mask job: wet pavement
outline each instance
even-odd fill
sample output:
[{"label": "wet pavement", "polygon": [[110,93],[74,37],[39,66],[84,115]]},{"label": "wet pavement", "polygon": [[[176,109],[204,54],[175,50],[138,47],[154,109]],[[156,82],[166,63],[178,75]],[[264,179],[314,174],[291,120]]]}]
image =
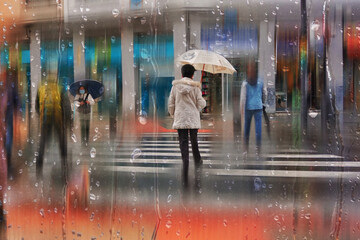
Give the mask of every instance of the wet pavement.
[{"label": "wet pavement", "polygon": [[[199,134],[199,146],[204,161],[199,182],[195,182],[194,167],[190,164],[190,187],[184,190],[181,184],[181,170],[182,164],[176,133],[138,133],[134,135],[122,134],[112,142],[108,136],[108,124],[96,124],[91,133],[92,139],[88,146],[82,146],[76,138],[69,136],[69,163],[71,170],[66,188],[61,176],[60,157],[56,141],[51,141],[45,155],[44,176],[43,180],[36,179],[34,159],[36,155],[36,141],[28,143],[26,148],[16,158],[17,166],[13,178],[9,180],[5,204],[8,239],[110,239],[148,239],[349,239],[357,239],[359,232],[358,206],[360,199],[359,181],[360,177],[360,164],[341,155],[320,151],[311,144],[298,150],[290,143],[277,138],[275,129],[271,141],[264,139],[260,156],[250,152],[246,155],[230,136],[216,132],[203,132]],[[289,125],[284,121],[279,121],[282,125],[278,124],[273,127],[286,129]]]}]

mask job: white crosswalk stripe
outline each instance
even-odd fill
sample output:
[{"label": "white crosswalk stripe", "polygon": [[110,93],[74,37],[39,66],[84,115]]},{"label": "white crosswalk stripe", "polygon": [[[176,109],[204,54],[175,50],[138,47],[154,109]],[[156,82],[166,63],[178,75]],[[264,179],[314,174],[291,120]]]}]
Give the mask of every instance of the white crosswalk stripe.
[{"label": "white crosswalk stripe", "polygon": [[[320,178],[331,177],[358,177],[360,170],[360,162],[345,162],[342,156],[316,153],[314,150],[296,150],[280,149],[275,153],[265,153],[258,159],[253,155],[248,156],[245,161],[242,153],[226,152],[230,145],[221,141],[216,139],[218,137],[208,133],[205,134],[199,133],[199,146],[203,161],[203,170],[206,174],[214,176],[232,176],[236,177],[247,176],[282,177]],[[119,142],[114,155],[114,161],[105,163],[101,167],[108,171],[127,172],[150,174],[172,174],[180,169],[182,164],[181,156],[176,133],[167,133],[165,134],[146,134],[136,141],[125,141]],[[189,143],[190,162],[192,162],[191,146]]]}]

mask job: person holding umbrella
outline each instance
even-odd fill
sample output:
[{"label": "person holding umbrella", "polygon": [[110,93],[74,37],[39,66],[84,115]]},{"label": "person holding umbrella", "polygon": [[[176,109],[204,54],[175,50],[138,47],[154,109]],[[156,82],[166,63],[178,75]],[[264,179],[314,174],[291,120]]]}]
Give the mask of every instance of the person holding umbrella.
[{"label": "person holding umbrella", "polygon": [[257,65],[255,60],[250,60],[247,67],[247,79],[243,83],[241,88],[240,105],[240,110],[241,116],[244,116],[244,139],[245,153],[249,152],[248,151],[249,145],[249,139],[251,123],[253,116],[255,120],[255,134],[256,140],[257,154],[259,154],[261,149],[262,129],[262,119],[263,107],[267,96],[267,92],[263,82],[257,78]]},{"label": "person holding umbrella", "polygon": [[188,138],[190,133],[190,138],[195,165],[197,172],[201,165],[202,161],[198,146],[197,134],[198,130],[201,126],[200,117],[200,112],[206,105],[206,101],[202,98],[201,86],[200,82],[196,82],[192,80],[195,70],[194,66],[187,64],[181,67],[181,71],[183,78],[179,80],[174,80],[172,83],[172,87],[168,103],[168,110],[170,114],[174,119],[173,124],[173,128],[178,130],[179,142],[183,164],[182,177],[184,189],[188,187],[189,152]]},{"label": "person holding umbrella", "polygon": [[89,140],[90,123],[90,119],[91,105],[94,105],[95,103],[94,99],[84,86],[80,86],[74,100],[74,104],[80,114],[81,134],[81,140],[83,144],[87,145]]},{"label": "person holding umbrella", "polygon": [[70,94],[75,98],[73,99],[75,108],[80,114],[81,134],[81,140],[82,144],[87,145],[89,140],[91,106],[95,104],[95,101],[101,97],[104,93],[104,85],[100,82],[95,80],[87,79],[76,81],[70,85],[69,90]]}]

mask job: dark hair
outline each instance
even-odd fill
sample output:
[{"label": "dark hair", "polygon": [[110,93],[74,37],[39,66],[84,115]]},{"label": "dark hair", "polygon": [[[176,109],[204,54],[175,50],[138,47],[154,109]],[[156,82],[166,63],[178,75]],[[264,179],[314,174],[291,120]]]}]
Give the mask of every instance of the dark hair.
[{"label": "dark hair", "polygon": [[192,78],[194,74],[195,70],[195,69],[192,65],[188,64],[184,65],[183,65],[181,69],[182,76],[185,77]]},{"label": "dark hair", "polygon": [[251,85],[256,85],[258,80],[257,76],[258,66],[257,61],[256,63],[255,59],[250,59],[247,65],[247,71],[246,69],[247,78],[247,82]]},{"label": "dark hair", "polygon": [[78,92],[80,95],[80,88],[84,88],[86,94],[87,92],[87,88],[85,86],[81,85],[80,87],[79,85]]}]

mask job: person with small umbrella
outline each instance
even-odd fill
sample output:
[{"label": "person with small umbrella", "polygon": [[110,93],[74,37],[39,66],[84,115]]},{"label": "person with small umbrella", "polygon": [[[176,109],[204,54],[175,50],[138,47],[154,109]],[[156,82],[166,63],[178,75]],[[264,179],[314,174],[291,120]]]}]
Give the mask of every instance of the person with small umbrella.
[{"label": "person with small umbrella", "polygon": [[183,78],[179,80],[174,80],[172,83],[172,87],[168,103],[168,110],[170,114],[174,119],[173,128],[178,130],[179,142],[183,164],[182,178],[183,182],[183,186],[186,190],[188,186],[189,153],[189,147],[188,143],[189,135],[190,133],[190,138],[196,169],[198,172],[202,162],[202,161],[198,146],[197,134],[200,127],[201,129],[200,112],[206,105],[206,101],[202,98],[201,86],[200,82],[196,82],[192,80],[195,70],[193,66],[189,64],[185,64],[181,69]]},{"label": "person with small umbrella", "polygon": [[257,76],[257,64],[254,59],[249,61],[247,68],[247,79],[243,83],[241,88],[240,105],[240,112],[244,119],[244,139],[245,153],[247,154],[249,146],[249,140],[251,123],[253,116],[255,121],[255,130],[256,146],[257,154],[259,154],[261,149],[262,129],[262,121],[263,107],[266,100],[267,95],[267,91],[265,87],[263,82]]},{"label": "person with small umbrella", "polygon": [[91,106],[95,104],[95,103],[104,93],[104,85],[100,82],[95,80],[87,79],[83,79],[85,80],[76,81],[70,85],[69,90],[70,94],[74,97],[74,103],[75,109],[79,112],[80,116],[81,132],[81,140],[82,144],[87,145],[89,140],[90,124],[91,110]]},{"label": "person with small umbrella", "polygon": [[80,86],[74,100],[74,104],[80,114],[81,134],[81,140],[83,144],[87,145],[89,140],[90,124],[90,119],[91,105],[92,105],[96,104],[92,96],[87,90],[84,86]]}]

